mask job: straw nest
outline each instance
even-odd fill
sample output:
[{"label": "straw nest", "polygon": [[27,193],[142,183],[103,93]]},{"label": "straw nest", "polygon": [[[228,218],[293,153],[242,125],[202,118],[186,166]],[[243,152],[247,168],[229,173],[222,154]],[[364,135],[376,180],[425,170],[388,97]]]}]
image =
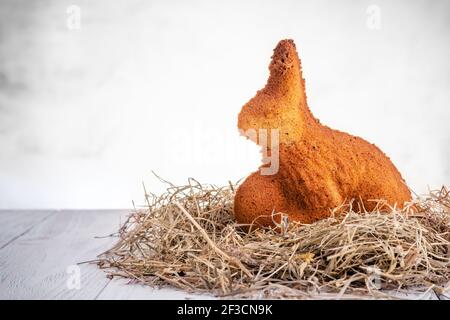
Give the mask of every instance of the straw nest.
[{"label": "straw nest", "polygon": [[177,186],[165,181],[168,187],[166,192],[159,196],[146,193],[146,206],[142,209],[135,209],[117,233],[119,240],[114,247],[100,255],[96,261],[101,268],[106,269],[110,277],[119,276],[153,286],[174,286],[190,292],[213,294],[219,296],[262,298],[309,298],[330,296],[334,298],[362,296],[389,297],[389,292],[408,289],[434,290],[441,293],[447,290],[450,272],[450,192],[447,186],[431,192],[426,196],[417,198],[403,209],[389,208],[390,213],[380,213],[387,206],[381,200],[373,212],[356,213],[351,203],[330,212],[330,217],[310,225],[290,223],[285,215],[281,218],[282,223],[273,229],[250,228],[248,232],[233,220],[233,203],[235,188],[233,184],[223,187],[202,184],[190,178],[187,185]]}]

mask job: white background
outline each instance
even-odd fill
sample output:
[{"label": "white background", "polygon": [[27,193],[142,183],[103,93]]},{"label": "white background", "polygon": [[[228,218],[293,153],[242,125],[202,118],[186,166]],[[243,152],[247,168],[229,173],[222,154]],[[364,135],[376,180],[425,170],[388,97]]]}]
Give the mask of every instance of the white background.
[{"label": "white background", "polygon": [[[142,180],[153,193],[164,189],[151,175],[151,169],[174,183],[181,183],[191,176],[203,182],[222,184],[240,179],[256,169],[260,162],[257,148],[238,135],[236,124],[239,110],[265,83],[272,50],[280,39],[294,38],[302,61],[310,109],[324,124],[362,137],[376,144],[391,157],[412,189],[420,193],[450,182],[450,154],[449,107],[450,65],[449,61],[450,1],[129,1],[34,1],[0,0],[0,208],[108,208],[131,207],[131,200],[142,201]],[[81,10],[81,30],[72,30],[67,27],[67,7],[77,5]],[[375,4],[381,11],[380,30],[368,28],[367,7]]]}]

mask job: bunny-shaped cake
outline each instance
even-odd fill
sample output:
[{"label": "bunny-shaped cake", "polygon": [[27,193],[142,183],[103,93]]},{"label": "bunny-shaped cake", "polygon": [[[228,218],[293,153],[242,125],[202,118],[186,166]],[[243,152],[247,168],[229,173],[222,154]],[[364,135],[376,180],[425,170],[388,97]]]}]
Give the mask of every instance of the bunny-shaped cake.
[{"label": "bunny-shaped cake", "polygon": [[[270,131],[276,129],[278,134],[278,139],[275,151],[270,136],[264,138],[269,146],[268,155],[276,151],[279,163],[276,171],[272,174],[261,174],[261,170],[268,166],[264,164],[258,171],[251,174],[239,187],[236,193],[234,207],[235,217],[239,223],[267,226],[274,225],[273,213],[286,212],[290,221],[309,223],[328,217],[333,208],[354,199],[354,206],[371,211],[377,203],[372,200],[383,199],[390,205],[402,207],[405,202],[411,200],[410,191],[396,168],[390,160],[378,147],[358,137],[332,129],[322,124],[311,113],[308,106],[305,91],[305,83],[302,77],[301,65],[293,40],[281,40],[276,47],[269,67],[270,75],[265,87],[257,92],[256,96],[243,106],[238,118],[238,128],[255,142],[261,145],[261,129]],[[245,132],[257,132],[251,137]]]}]

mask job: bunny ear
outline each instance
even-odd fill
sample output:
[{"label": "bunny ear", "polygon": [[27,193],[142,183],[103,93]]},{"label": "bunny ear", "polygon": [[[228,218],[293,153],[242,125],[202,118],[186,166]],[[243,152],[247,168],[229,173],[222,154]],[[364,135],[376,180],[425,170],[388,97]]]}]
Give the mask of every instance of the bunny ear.
[{"label": "bunny ear", "polygon": [[276,75],[282,75],[286,73],[295,63],[299,61],[298,55],[296,51],[296,47],[293,40],[289,39],[290,40],[282,40],[279,42],[274,50],[274,54],[273,54],[271,63],[269,67],[271,74]]},{"label": "bunny ear", "polygon": [[302,77],[301,63],[297,53],[295,44],[293,40],[289,39],[287,40],[281,40],[276,47],[269,67],[270,73],[266,88],[271,91],[277,91],[282,94],[288,94],[293,91],[303,93],[305,93],[304,81]]}]

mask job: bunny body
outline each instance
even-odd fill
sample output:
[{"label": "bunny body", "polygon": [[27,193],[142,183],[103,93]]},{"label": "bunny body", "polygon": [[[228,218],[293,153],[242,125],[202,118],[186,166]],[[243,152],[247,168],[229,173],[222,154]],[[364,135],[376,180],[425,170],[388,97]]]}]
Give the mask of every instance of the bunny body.
[{"label": "bunny body", "polygon": [[[238,188],[235,198],[235,217],[239,223],[254,223],[265,226],[273,225],[272,212],[282,212],[288,214],[290,220],[306,223],[310,223],[329,216],[330,210],[354,198],[360,207],[371,211],[377,203],[372,200],[383,199],[390,205],[403,206],[404,202],[411,200],[411,194],[397,169],[390,160],[378,147],[358,137],[323,126],[312,114],[307,104],[304,83],[302,76],[301,65],[293,40],[282,40],[275,49],[270,66],[270,76],[264,89],[260,90],[241,110],[238,120],[238,128],[244,131],[251,129],[279,129],[279,171],[272,175],[263,175],[258,171],[250,175]],[[257,144],[260,138],[257,134],[253,139]]]}]

